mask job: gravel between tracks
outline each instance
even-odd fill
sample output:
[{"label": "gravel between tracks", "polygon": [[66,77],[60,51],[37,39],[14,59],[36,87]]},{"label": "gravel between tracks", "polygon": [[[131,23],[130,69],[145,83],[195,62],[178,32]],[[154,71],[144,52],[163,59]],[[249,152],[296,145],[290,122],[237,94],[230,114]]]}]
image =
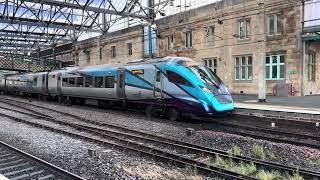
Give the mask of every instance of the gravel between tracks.
[{"label": "gravel between tracks", "polygon": [[[84,106],[66,106],[55,103],[38,101],[34,101],[31,103],[44,106],[76,115],[86,118],[98,121],[104,121],[128,127],[129,128],[137,130],[141,130],[151,132],[155,134],[189,142],[213,148],[224,150],[228,150],[237,144],[241,148],[242,155],[250,155],[250,151],[253,145],[262,145],[266,151],[267,159],[279,163],[316,171],[320,171],[320,150],[279,143],[275,143],[262,140],[258,140],[251,138],[223,132],[219,131],[219,129],[213,130],[206,130],[200,126],[202,124],[192,123],[194,124],[179,122],[170,122],[164,119],[155,118],[149,119],[142,114],[129,111],[121,111],[110,109],[101,109]],[[188,127],[196,129],[195,135],[188,137],[185,132]],[[13,98],[22,101],[29,102],[25,99],[4,96],[7,98]],[[275,158],[270,159],[271,153],[275,155]],[[49,111],[42,111],[47,114]]]},{"label": "gravel between tracks", "polygon": [[[26,124],[18,123],[4,117],[0,117],[0,140],[10,144],[27,152],[83,177],[87,179],[99,179],[103,180],[114,179],[187,179],[188,175],[183,170],[173,166],[159,162],[155,162],[149,159],[126,153],[115,150],[108,149],[107,147],[100,147],[95,144],[76,139],[41,129],[32,127]],[[97,156],[90,156],[87,150],[94,150],[97,152]],[[192,177],[192,179],[201,179],[203,178],[198,176],[196,177]]]}]

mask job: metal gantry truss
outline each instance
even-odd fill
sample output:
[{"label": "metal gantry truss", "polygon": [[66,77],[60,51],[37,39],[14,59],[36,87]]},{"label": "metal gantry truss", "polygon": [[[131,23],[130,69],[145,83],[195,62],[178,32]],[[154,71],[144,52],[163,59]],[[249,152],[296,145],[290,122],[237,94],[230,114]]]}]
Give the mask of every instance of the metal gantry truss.
[{"label": "metal gantry truss", "polygon": [[87,33],[104,33],[108,31],[112,25],[126,18],[137,19],[144,21],[153,21],[157,12],[156,10],[169,4],[173,0],[159,0],[156,5],[153,0],[0,0],[0,55],[17,54],[26,55],[41,49],[54,47],[56,44],[68,41],[75,42],[80,35]]}]

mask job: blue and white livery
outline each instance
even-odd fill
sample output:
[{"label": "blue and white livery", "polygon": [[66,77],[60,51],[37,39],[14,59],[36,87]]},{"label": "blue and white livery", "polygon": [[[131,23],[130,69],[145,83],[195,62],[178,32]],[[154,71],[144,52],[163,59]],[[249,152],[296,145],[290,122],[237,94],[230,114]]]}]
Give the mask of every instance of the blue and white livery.
[{"label": "blue and white livery", "polygon": [[217,75],[210,69],[204,66],[195,64],[191,59],[182,57],[168,57],[164,58],[141,60],[125,64],[108,65],[104,65],[85,67],[74,67],[56,71],[37,73],[32,73],[9,76],[0,81],[0,87],[5,87],[8,92],[19,94],[36,94],[45,97],[53,98],[54,97],[66,102],[80,103],[82,104],[94,100],[100,105],[118,105],[124,107],[132,106],[137,107],[144,108],[149,115],[155,112],[160,112],[167,115],[173,120],[178,118],[182,115],[189,115],[193,117],[230,113],[234,110],[234,106],[232,98],[226,87]]}]

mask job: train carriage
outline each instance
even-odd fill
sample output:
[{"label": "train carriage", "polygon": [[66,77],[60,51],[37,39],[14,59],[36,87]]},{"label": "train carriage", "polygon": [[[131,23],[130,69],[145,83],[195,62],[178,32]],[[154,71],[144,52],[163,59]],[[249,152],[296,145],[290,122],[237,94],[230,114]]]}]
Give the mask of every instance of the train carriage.
[{"label": "train carriage", "polygon": [[142,60],[125,64],[92,66],[88,67],[74,67],[51,72],[33,73],[25,75],[10,76],[10,78],[18,78],[27,77],[29,83],[21,84],[26,88],[22,91],[31,91],[36,94],[58,97],[68,103],[73,102],[84,103],[90,100],[94,100],[100,105],[118,105],[123,107],[130,106],[144,108],[149,115],[155,112],[160,112],[168,115],[173,120],[178,118],[182,115],[198,116],[220,114],[224,114],[233,111],[234,107],[232,97],[223,83],[212,70],[204,66],[196,64],[191,59],[180,57],[167,57],[155,59]]}]

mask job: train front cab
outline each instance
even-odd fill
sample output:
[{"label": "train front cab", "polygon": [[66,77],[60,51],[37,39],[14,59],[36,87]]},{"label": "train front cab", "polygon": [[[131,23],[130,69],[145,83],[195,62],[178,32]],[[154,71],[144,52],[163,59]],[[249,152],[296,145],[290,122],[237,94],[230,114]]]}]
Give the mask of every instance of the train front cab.
[{"label": "train front cab", "polygon": [[168,63],[165,67],[165,73],[167,78],[164,81],[164,91],[169,95],[172,102],[168,105],[176,109],[181,115],[185,114],[194,118],[198,117],[215,115],[228,114],[234,110],[234,106],[232,98],[226,87],[216,74],[210,69],[204,66],[196,64],[188,64],[188,61],[182,61],[179,63]]}]

